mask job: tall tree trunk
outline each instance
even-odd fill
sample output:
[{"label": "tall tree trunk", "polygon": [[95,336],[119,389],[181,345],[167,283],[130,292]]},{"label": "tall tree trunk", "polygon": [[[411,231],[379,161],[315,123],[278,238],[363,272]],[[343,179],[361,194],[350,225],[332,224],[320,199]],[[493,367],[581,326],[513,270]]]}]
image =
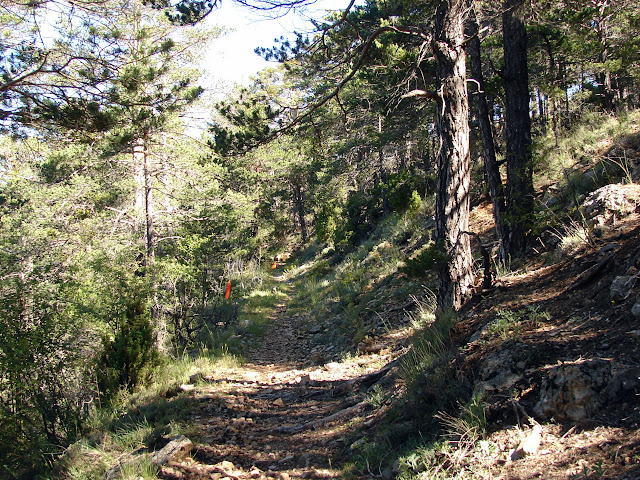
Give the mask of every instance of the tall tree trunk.
[{"label": "tall tree trunk", "polygon": [[144,132],[141,137],[133,146],[133,157],[135,173],[135,182],[136,186],[135,197],[135,230],[142,234],[145,248],[146,260],[145,264],[151,262],[154,256],[154,248],[153,207],[150,164],[150,158],[148,134]]},{"label": "tall tree trunk", "polygon": [[305,215],[304,200],[301,186],[297,183],[293,184],[294,195],[294,199],[296,211],[300,227],[302,240],[303,244],[307,242],[308,235],[306,226]]},{"label": "tall tree trunk", "polygon": [[151,264],[155,256],[155,234],[153,220],[153,209],[152,186],[150,164],[149,137],[146,131],[143,138],[144,152],[143,158],[144,160],[144,165],[143,169],[144,173],[144,193],[145,199],[144,203],[145,211],[145,240],[146,252],[149,264]]},{"label": "tall tree trunk", "polygon": [[486,175],[493,206],[493,214],[498,238],[500,242],[499,255],[502,260],[506,260],[505,247],[508,236],[508,231],[504,219],[506,208],[504,189],[496,156],[494,142],[482,68],[480,39],[478,34],[479,30],[475,12],[470,4],[470,12],[467,24],[467,33],[468,39],[466,48],[471,60],[471,73],[476,82],[477,91],[474,96],[478,117],[480,134]]},{"label": "tall tree trunk", "polygon": [[466,14],[466,0],[441,0],[437,6],[433,41],[440,98],[438,108],[438,129],[440,144],[437,160],[438,164],[438,183],[436,191],[436,240],[443,250],[446,257],[444,264],[438,271],[439,277],[438,308],[441,312],[447,309],[460,309],[463,297],[468,291],[472,282],[470,237],[464,232],[468,231],[470,171],[468,105],[464,43],[464,26]]},{"label": "tall tree trunk", "polygon": [[[378,148],[378,163],[381,192],[383,212],[386,216],[390,211],[390,206],[387,194],[386,187],[387,176],[385,171],[384,164],[384,148],[381,144]],[[378,115],[378,133],[382,136],[383,126],[383,120],[382,115]]]},{"label": "tall tree trunk", "polygon": [[594,19],[594,25],[600,41],[602,48],[600,52],[598,60],[602,65],[603,71],[598,76],[599,89],[602,96],[602,105],[605,110],[614,111],[615,109],[614,95],[612,81],[612,77],[610,69],[607,65],[610,55],[610,29],[608,20],[610,12],[610,0],[603,0],[597,3],[597,15]]},{"label": "tall tree trunk", "polygon": [[505,248],[506,254],[510,256],[520,256],[526,249],[529,229],[532,223],[533,209],[533,193],[531,139],[531,122],[529,108],[529,96],[527,53],[527,34],[523,18],[523,0],[504,0],[503,24],[505,104],[505,132],[507,175],[507,217],[509,233]]}]

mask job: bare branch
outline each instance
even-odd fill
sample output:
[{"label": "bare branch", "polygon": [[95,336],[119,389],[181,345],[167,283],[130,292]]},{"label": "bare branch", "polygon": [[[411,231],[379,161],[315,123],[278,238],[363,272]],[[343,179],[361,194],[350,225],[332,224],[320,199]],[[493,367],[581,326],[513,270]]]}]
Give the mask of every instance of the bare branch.
[{"label": "bare branch", "polygon": [[409,98],[423,98],[432,99],[437,101],[441,100],[440,96],[437,92],[433,91],[427,91],[419,89],[415,89],[401,96],[402,99]]},{"label": "bare branch", "polygon": [[[395,32],[413,36],[417,36],[426,40],[428,36],[424,31],[414,28],[404,28],[393,26],[385,26],[379,28],[370,35],[361,47],[360,53],[356,61],[347,75],[338,84],[332,91],[319,101],[311,106],[304,114],[282,127],[272,132],[270,136],[254,145],[253,147],[259,146],[278,138],[287,131],[300,124],[328,102],[339,94],[344,87],[356,74],[363,64],[375,40],[384,33],[389,32]],[[429,98],[439,98],[437,95],[429,97],[426,91],[424,97]]]}]

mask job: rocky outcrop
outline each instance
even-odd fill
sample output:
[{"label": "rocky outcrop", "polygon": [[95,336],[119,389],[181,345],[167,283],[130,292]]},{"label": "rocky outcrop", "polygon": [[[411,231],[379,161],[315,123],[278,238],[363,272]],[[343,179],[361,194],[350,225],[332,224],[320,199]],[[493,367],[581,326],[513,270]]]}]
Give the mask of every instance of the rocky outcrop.
[{"label": "rocky outcrop", "polygon": [[617,364],[613,360],[597,359],[568,362],[548,368],[548,373],[541,386],[539,399],[534,408],[534,413],[539,417],[548,419],[553,417],[556,421],[581,421],[591,417],[609,402],[626,393],[637,392],[640,387],[640,367],[630,367]]},{"label": "rocky outcrop", "polygon": [[614,278],[610,287],[610,297],[612,302],[616,303],[621,302],[625,300],[630,297],[635,286],[637,281],[637,275],[621,275]]},{"label": "rocky outcrop", "polygon": [[581,210],[590,227],[594,227],[611,224],[623,217],[627,216],[636,211],[640,202],[640,185],[634,184],[611,184],[600,188],[589,195],[581,206]]}]

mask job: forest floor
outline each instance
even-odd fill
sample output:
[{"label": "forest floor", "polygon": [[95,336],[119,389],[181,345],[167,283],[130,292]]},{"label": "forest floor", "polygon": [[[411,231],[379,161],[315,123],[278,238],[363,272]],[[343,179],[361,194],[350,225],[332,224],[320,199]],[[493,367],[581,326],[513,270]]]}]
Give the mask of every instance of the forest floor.
[{"label": "forest floor", "polygon": [[349,448],[352,420],[371,408],[366,400],[368,387],[389,369],[385,366],[391,359],[391,353],[376,353],[364,354],[350,360],[316,365],[322,358],[309,354],[314,344],[314,331],[301,323],[300,316],[290,315],[285,302],[277,306],[268,330],[258,343],[245,351],[246,362],[239,368],[220,369],[203,376],[191,393],[195,402],[192,417],[196,426],[196,446],[189,457],[162,467],[161,478],[171,479],[318,478],[341,478],[341,468],[344,463],[344,451]]},{"label": "forest floor", "polygon": [[[427,467],[422,478],[567,479],[639,479],[640,475],[640,402],[634,385],[606,398],[597,385],[590,389],[602,398],[582,419],[556,418],[533,420],[535,406],[555,369],[591,362],[614,362],[618,365],[640,366],[640,330],[627,301],[612,304],[608,291],[615,275],[638,275],[640,218],[636,213],[570,255],[550,262],[547,253],[532,257],[517,270],[498,278],[492,291],[480,291],[464,306],[452,336],[458,351],[454,360],[455,371],[473,384],[485,380],[487,431],[479,445],[440,453],[442,469],[439,477]],[[391,326],[354,355],[312,354],[318,333],[299,316],[289,311],[286,298],[275,310],[269,329],[259,343],[247,348],[243,366],[204,373],[194,384],[182,387],[193,399],[191,417],[195,426],[190,454],[162,466],[161,479],[283,479],[346,478],[345,469],[377,433],[392,409],[412,408],[400,400],[404,387],[396,374],[397,361],[408,349],[410,330],[406,325]],[[481,335],[499,311],[520,311],[524,308],[544,310],[545,315],[532,322],[522,318],[512,324],[505,337]],[[396,467],[373,465],[351,471],[348,478],[393,479],[400,469]],[[396,436],[400,443],[416,430],[415,415],[407,411],[395,416],[395,433],[406,428],[407,436]],[[537,444],[533,452],[515,460],[512,454],[522,440],[533,439]],[[512,376],[496,387],[486,366],[493,363]],[[474,217],[476,231],[482,231],[483,220],[491,216],[487,209]],[[609,260],[596,274],[581,283],[589,269],[601,264],[604,258]],[[388,441],[390,451],[398,447],[393,437]],[[383,401],[375,395],[382,390],[388,393]],[[638,382],[638,374],[628,380]]]}]

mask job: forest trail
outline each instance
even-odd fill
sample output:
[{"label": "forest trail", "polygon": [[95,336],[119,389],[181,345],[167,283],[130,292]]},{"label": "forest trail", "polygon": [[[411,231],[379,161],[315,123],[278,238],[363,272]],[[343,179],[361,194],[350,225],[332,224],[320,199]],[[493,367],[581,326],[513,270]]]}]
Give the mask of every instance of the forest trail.
[{"label": "forest trail", "polygon": [[[389,354],[372,353],[345,361],[314,364],[311,353],[314,343],[314,330],[303,324],[301,317],[288,313],[286,301],[277,305],[268,330],[258,343],[244,352],[247,362],[239,367],[218,370],[205,375],[191,391],[193,406],[191,416],[196,428],[191,438],[195,446],[189,456],[162,466],[160,479],[306,479],[341,478],[341,471],[336,466],[342,464],[353,438],[348,426],[357,417],[367,421],[367,415],[375,416],[367,400],[367,389],[390,369],[384,367],[391,359]],[[321,356],[316,354],[316,361],[321,361]]]}]

